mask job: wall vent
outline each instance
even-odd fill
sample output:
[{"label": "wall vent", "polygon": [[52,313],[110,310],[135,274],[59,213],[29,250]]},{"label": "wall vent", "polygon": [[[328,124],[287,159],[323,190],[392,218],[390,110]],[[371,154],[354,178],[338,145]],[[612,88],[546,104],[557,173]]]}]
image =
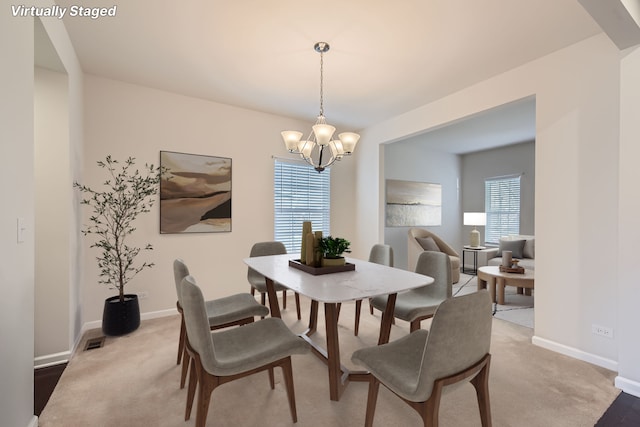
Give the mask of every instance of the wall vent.
[{"label": "wall vent", "polygon": [[105,339],[105,336],[100,336],[102,337],[91,338],[87,340],[84,349],[84,351],[91,350],[103,347]]}]

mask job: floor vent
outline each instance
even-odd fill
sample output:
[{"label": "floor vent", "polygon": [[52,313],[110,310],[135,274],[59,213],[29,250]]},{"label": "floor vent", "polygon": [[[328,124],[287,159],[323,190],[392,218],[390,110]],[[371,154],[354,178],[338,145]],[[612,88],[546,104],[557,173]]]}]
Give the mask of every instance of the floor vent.
[{"label": "floor vent", "polygon": [[84,349],[84,351],[91,350],[103,347],[105,339],[105,338],[106,337],[102,336],[101,337],[91,338],[87,340]]}]

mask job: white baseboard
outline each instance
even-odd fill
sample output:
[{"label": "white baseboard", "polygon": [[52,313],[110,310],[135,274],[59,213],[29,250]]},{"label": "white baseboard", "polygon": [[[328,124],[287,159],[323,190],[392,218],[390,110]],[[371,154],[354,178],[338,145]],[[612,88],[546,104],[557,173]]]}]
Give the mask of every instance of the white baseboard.
[{"label": "white baseboard", "polygon": [[71,355],[71,351],[65,351],[63,352],[41,356],[34,358],[34,369],[42,368],[52,366],[59,364],[68,362]]},{"label": "white baseboard", "polygon": [[605,358],[577,349],[542,338],[535,336],[531,339],[533,344],[558,353],[599,366],[612,371],[617,372],[618,370],[618,362],[610,359]]},{"label": "white baseboard", "polygon": [[[151,312],[141,313],[141,320],[147,320],[175,315],[179,314],[176,308],[171,308],[173,309],[169,309]],[[102,325],[102,320],[97,320],[84,323],[81,329],[80,338],[88,331],[94,329],[101,329]]]},{"label": "white baseboard", "polygon": [[615,387],[620,389],[624,392],[628,394],[632,395],[636,397],[640,397],[640,383],[620,376],[617,376],[614,383]]},{"label": "white baseboard", "polygon": [[30,421],[27,425],[26,427],[38,427],[38,417],[34,415]]}]

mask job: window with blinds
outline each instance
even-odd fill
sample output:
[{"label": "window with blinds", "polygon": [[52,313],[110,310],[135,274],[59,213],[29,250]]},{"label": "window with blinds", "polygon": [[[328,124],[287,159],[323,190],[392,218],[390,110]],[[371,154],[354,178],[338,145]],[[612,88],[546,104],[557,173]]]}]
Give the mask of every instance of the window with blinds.
[{"label": "window with blinds", "polygon": [[307,164],[276,160],[274,166],[274,221],[274,240],[282,242],[289,253],[299,253],[301,248],[302,232],[302,222],[311,220],[313,231],[322,231],[324,236],[328,236],[330,232],[330,167],[319,173]]},{"label": "window with blinds", "polygon": [[485,205],[486,217],[485,242],[498,245],[500,237],[511,234],[519,234],[520,218],[520,187],[521,175],[516,176],[498,177],[485,180]]}]

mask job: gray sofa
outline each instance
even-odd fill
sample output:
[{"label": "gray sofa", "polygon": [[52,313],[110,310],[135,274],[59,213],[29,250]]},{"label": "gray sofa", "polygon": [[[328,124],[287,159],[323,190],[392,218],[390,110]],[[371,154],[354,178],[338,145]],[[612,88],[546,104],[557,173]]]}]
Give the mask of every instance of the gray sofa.
[{"label": "gray sofa", "polygon": [[500,238],[500,247],[484,249],[478,253],[478,266],[499,266],[502,262],[502,250],[512,250],[512,257],[519,260],[518,265],[526,269],[535,270],[535,236],[527,235],[510,235]]}]

